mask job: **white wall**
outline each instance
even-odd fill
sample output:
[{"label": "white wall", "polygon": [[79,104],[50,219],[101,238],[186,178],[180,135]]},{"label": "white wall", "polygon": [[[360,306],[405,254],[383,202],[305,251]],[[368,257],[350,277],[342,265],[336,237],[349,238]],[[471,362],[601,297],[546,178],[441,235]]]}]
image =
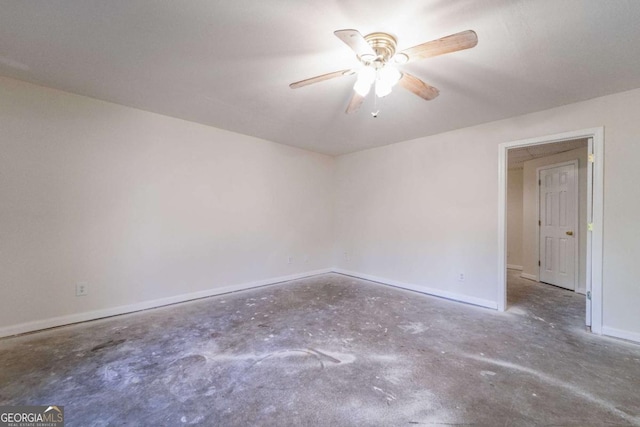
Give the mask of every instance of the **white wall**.
[{"label": "white wall", "polygon": [[[640,227],[635,223],[640,216],[640,200],[635,183],[640,182],[640,169],[636,164],[640,154],[640,119],[640,90],[634,90],[553,109],[351,154],[339,157],[337,162],[336,229],[337,241],[333,258],[338,268],[355,273],[466,299],[470,297],[496,305],[499,287],[497,270],[498,144],[506,142],[601,126],[605,125],[604,198],[603,320],[605,333],[640,340],[640,290],[635,273],[640,253]],[[457,273],[465,272],[466,280],[460,283]],[[344,250],[350,252],[348,261],[343,255]]]},{"label": "white wall", "polygon": [[508,268],[523,269],[523,173],[523,168],[508,170],[507,183],[507,260]]},{"label": "white wall", "polygon": [[523,275],[534,276],[539,279],[537,237],[539,231],[538,224],[537,200],[539,195],[538,186],[537,168],[573,160],[578,160],[578,219],[579,223],[578,240],[578,264],[579,274],[576,292],[586,293],[586,265],[587,207],[587,148],[585,140],[585,147],[541,158],[531,160],[524,163],[523,186],[523,239],[522,243],[523,253]]},{"label": "white wall", "polygon": [[[329,268],[332,239],[332,181],[334,162],[332,158],[226,131],[0,77],[0,285],[0,336],[53,324],[86,319],[81,313],[115,314],[118,307],[143,307],[145,302],[156,300],[173,303],[179,295],[203,296],[211,291]],[[88,283],[89,296],[75,297],[76,282]],[[295,257],[289,265],[288,255]]]},{"label": "white wall", "polygon": [[[499,285],[497,271],[498,143],[605,125],[604,286],[604,333],[640,341],[640,288],[633,273],[640,255],[640,201],[633,184],[639,181],[640,131],[640,89],[523,116],[342,156],[336,159],[221,130],[7,79],[0,78],[0,328],[0,333],[44,325],[46,319],[82,319],[82,313],[103,313],[159,300],[174,300],[182,295],[200,295],[238,285],[268,282],[271,278],[290,277],[329,267],[495,308]],[[74,297],[76,282],[89,283],[89,296]]]}]

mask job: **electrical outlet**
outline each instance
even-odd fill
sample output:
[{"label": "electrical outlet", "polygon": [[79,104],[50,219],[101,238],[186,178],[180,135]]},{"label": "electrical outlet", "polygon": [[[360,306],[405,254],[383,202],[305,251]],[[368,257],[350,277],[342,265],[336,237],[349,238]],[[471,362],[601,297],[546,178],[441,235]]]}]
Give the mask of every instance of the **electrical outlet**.
[{"label": "electrical outlet", "polygon": [[458,281],[463,282],[465,281],[465,274],[464,272],[460,272],[458,275]]},{"label": "electrical outlet", "polygon": [[346,251],[344,251],[344,259],[345,261],[349,261],[349,253]]},{"label": "electrical outlet", "polygon": [[288,256],[287,260],[288,264],[292,264],[293,262],[293,256]]},{"label": "electrical outlet", "polygon": [[305,262],[303,263],[308,263],[309,259],[309,256],[307,255],[305,255],[303,261]]},{"label": "electrical outlet", "polygon": [[85,282],[78,282],[76,286],[76,296],[84,296],[88,295],[88,284]]}]

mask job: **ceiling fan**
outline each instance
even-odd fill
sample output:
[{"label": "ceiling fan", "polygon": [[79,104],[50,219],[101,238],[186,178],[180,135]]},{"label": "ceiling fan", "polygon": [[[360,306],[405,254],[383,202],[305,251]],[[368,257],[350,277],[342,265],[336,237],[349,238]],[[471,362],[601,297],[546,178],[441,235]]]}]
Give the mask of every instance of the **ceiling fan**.
[{"label": "ceiling fan", "polygon": [[289,84],[294,89],[338,77],[356,74],[357,78],[354,88],[354,92],[345,113],[352,113],[358,110],[373,85],[377,97],[383,97],[389,94],[395,83],[426,100],[431,100],[437,97],[439,93],[438,89],[429,85],[411,74],[398,70],[394,64],[404,64],[414,60],[427,58],[471,48],[477,45],[477,36],[474,31],[468,30],[439,39],[417,45],[396,53],[397,40],[393,35],[382,32],[376,32],[363,36],[356,30],[351,29],[335,30],[334,34],[354,51],[360,63],[360,67],[332,72]]}]

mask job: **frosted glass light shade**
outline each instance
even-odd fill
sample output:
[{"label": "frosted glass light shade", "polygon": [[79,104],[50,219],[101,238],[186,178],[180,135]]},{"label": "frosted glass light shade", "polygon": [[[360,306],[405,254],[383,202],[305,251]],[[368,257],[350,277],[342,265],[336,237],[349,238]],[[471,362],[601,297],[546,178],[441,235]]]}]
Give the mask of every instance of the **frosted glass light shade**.
[{"label": "frosted glass light shade", "polygon": [[364,97],[369,93],[371,85],[371,82],[359,80],[358,79],[354,85],[354,91],[360,95],[360,96]]},{"label": "frosted glass light shade", "polygon": [[357,71],[358,77],[356,82],[354,86],[354,90],[361,96],[364,97],[369,93],[371,85],[372,85],[376,78],[376,72],[373,68],[369,67],[364,67]]},{"label": "frosted glass light shade", "polygon": [[388,95],[392,90],[392,85],[391,85],[387,82],[381,79],[380,79],[376,81],[375,92],[377,97],[381,98]]}]

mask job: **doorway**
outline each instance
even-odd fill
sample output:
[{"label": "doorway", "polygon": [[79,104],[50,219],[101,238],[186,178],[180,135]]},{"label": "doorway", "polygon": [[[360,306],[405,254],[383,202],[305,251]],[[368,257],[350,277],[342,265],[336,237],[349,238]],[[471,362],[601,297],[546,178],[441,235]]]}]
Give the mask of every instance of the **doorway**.
[{"label": "doorway", "polygon": [[[584,292],[586,296],[586,309],[585,324],[591,327],[593,332],[600,334],[602,330],[602,226],[603,176],[603,127],[505,143],[499,146],[499,254],[498,264],[499,270],[499,280],[498,309],[503,312],[507,307],[507,232],[507,205],[508,165],[509,151],[527,147],[533,149],[539,146],[582,140],[586,140],[588,158],[586,170],[587,180],[585,217],[584,226],[584,236],[585,248],[581,252],[579,260],[584,266]],[[521,276],[539,281],[541,275],[539,270],[529,269],[539,274],[528,274],[534,277]],[[540,246],[539,244],[534,246],[538,256],[536,260],[542,264],[540,257]],[[549,248],[554,247],[551,242]]]}]

